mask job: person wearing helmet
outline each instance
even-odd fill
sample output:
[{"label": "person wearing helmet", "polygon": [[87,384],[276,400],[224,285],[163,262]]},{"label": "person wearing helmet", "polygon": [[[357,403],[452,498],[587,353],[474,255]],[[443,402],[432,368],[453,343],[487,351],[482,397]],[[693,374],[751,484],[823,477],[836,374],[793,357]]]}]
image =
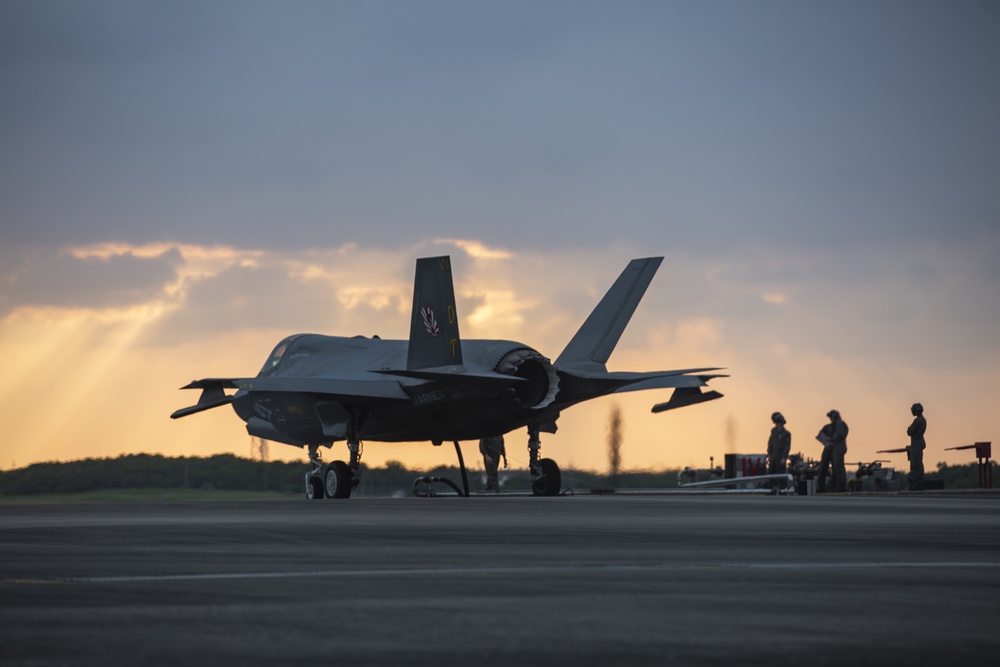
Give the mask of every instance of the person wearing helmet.
[{"label": "person wearing helmet", "polygon": [[829,424],[825,425],[817,436],[817,440],[824,444],[824,449],[820,460],[817,487],[818,492],[826,491],[826,480],[828,469],[832,466],[833,491],[846,492],[846,469],[845,458],[847,450],[846,438],[849,430],[847,425],[842,419],[838,410],[830,410],[826,416],[831,420]]},{"label": "person wearing helmet", "polygon": [[791,434],[785,427],[786,420],[780,412],[773,412],[771,419],[774,425],[772,429],[767,448],[767,474],[787,474],[787,460],[791,446]]},{"label": "person wearing helmet", "polygon": [[919,403],[914,403],[911,407],[911,413],[915,418],[907,430],[907,435],[911,438],[907,453],[910,467],[909,490],[925,490],[924,475],[923,455],[926,444],[924,437],[926,429],[926,420],[923,415],[923,406]]}]

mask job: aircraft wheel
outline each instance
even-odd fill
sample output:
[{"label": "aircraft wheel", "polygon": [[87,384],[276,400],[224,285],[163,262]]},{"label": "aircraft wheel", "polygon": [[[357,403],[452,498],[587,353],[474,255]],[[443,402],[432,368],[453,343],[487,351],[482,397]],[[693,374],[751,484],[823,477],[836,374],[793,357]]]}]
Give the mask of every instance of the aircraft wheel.
[{"label": "aircraft wheel", "polygon": [[532,483],[532,490],[534,495],[539,496],[551,496],[558,495],[561,489],[561,472],[556,462],[551,459],[545,458],[539,460],[539,465],[544,476]]},{"label": "aircraft wheel", "polygon": [[306,498],[310,500],[319,500],[324,498],[323,482],[319,477],[312,475],[306,476]]},{"label": "aircraft wheel", "polygon": [[350,470],[347,464],[338,460],[331,463],[327,468],[325,475],[325,482],[324,489],[327,498],[339,499],[350,498],[352,487],[352,478]]}]

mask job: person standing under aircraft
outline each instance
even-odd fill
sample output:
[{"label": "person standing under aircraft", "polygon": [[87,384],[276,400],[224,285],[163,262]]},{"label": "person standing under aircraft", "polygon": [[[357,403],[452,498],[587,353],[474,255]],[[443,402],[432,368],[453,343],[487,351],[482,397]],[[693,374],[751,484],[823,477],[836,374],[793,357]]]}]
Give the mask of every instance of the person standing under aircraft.
[{"label": "person standing under aircraft", "polygon": [[923,455],[926,444],[924,437],[926,429],[926,420],[923,415],[923,406],[919,403],[914,403],[911,407],[911,413],[915,418],[907,430],[907,434],[910,438],[910,444],[907,451],[909,461],[910,473],[909,490],[925,490],[924,475]]},{"label": "person standing under aircraft", "polygon": [[480,440],[480,451],[483,455],[484,465],[487,475],[487,491],[499,492],[499,482],[498,471],[500,458],[503,457],[504,465],[505,470],[508,466],[505,450],[505,445],[503,435],[485,438]]},{"label": "person standing under aircraft", "polygon": [[827,414],[831,421],[830,446],[830,461],[832,466],[834,490],[838,492],[846,492],[846,467],[845,460],[847,449],[846,439],[849,431],[847,424],[843,421],[838,410],[830,410]]},{"label": "person standing under aircraft", "polygon": [[791,446],[791,433],[785,429],[786,420],[780,412],[774,412],[770,418],[775,425],[772,429],[767,448],[767,474],[787,474],[787,460]]}]

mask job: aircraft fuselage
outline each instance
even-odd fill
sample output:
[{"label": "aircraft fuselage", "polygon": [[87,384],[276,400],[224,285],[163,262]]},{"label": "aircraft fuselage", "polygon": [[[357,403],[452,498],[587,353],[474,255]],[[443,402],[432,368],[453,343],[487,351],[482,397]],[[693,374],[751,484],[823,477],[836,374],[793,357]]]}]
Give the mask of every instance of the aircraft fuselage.
[{"label": "aircraft fuselage", "polygon": [[[389,442],[471,440],[509,432],[535,420],[558,416],[555,395],[558,376],[548,360],[521,342],[498,340],[463,341],[464,370],[473,374],[463,383],[463,372],[454,373],[446,381],[414,376],[406,370],[407,341],[305,334],[287,338],[278,345],[256,378],[241,381],[231,404],[251,434],[293,445],[326,444],[347,438],[353,410],[357,413],[360,439]],[[493,376],[493,382],[479,382],[485,374]],[[293,386],[299,389],[308,384],[308,391],[288,390]]]}]

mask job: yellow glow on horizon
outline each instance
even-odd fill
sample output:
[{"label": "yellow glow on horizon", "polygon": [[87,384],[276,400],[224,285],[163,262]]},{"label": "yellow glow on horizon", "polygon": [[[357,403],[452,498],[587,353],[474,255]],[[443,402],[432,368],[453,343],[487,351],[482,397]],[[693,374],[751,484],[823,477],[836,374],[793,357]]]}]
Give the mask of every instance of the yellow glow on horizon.
[{"label": "yellow glow on horizon", "polygon": [[[73,258],[109,258],[128,253],[153,260],[174,249],[180,253],[176,278],[148,301],[118,308],[19,307],[0,320],[0,409],[9,442],[3,466],[47,460],[144,452],[172,455],[249,454],[245,425],[226,407],[172,422],[169,413],[197,400],[197,393],[176,388],[198,377],[242,377],[255,375],[268,351],[285,334],[283,321],[266,328],[177,332],[177,340],[146,347],[142,335],[151,325],[188,306],[197,284],[236,266],[261,267],[326,294],[340,309],[334,336],[388,329],[403,332],[412,294],[412,252],[338,248],[289,253],[164,243],[143,245],[99,244],[75,248]],[[556,435],[543,434],[543,453],[564,465],[599,470],[606,468],[605,428],[612,403],[621,404],[625,426],[622,463],[626,469],[708,465],[709,455],[719,462],[729,448],[752,454],[766,446],[770,412],[780,410],[789,418],[794,450],[817,457],[819,448],[813,439],[831,406],[840,409],[851,427],[849,460],[874,460],[876,449],[901,446],[911,402],[921,400],[929,410],[929,467],[940,460],[966,462],[964,453],[944,452],[944,447],[991,439],[987,417],[1000,390],[1000,353],[981,359],[980,369],[931,369],[918,363],[872,369],[867,359],[832,354],[821,348],[801,349],[781,339],[748,345],[730,320],[707,317],[678,318],[644,304],[608,363],[609,370],[644,370],[720,366],[733,376],[711,382],[726,398],[653,416],[650,407],[669,398],[670,389],[618,394],[565,409]],[[590,255],[544,259],[510,254],[472,241],[450,240],[472,258],[463,274],[454,276],[463,336],[517,340],[554,357],[587,315],[569,307],[564,296],[574,289],[581,303],[595,303],[615,275],[615,266],[567,280],[572,266],[602,266]],[[423,467],[454,462],[454,449],[421,443],[369,443],[364,461],[373,466],[392,460]],[[526,432],[521,428],[506,439],[512,465],[527,461]],[[285,460],[305,460],[301,450],[272,442],[271,456]],[[477,466],[476,443],[462,443],[470,467]],[[347,456],[340,442],[325,457],[330,460]],[[213,297],[253,300],[259,296],[235,293]],[[734,435],[727,441],[726,424],[735,425]]]}]

